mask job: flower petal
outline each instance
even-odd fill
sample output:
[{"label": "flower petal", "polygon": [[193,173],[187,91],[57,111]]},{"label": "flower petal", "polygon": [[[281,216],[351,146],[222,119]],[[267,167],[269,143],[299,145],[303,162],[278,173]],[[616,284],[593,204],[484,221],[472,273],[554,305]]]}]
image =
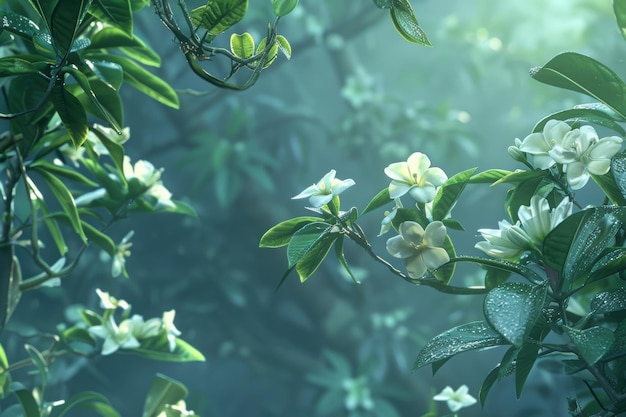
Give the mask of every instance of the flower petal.
[{"label": "flower petal", "polygon": [[407,162],[397,162],[389,165],[384,169],[385,174],[393,180],[411,183],[415,182],[411,175]]},{"label": "flower petal", "polygon": [[427,267],[421,255],[422,254],[414,254],[416,255],[405,259],[405,264],[407,272],[410,277],[415,279],[420,278],[426,273]]},{"label": "flower petal", "polygon": [[427,184],[423,186],[415,186],[411,187],[409,191],[409,195],[417,202],[422,203],[428,203],[434,200],[436,192],[436,188],[431,184]]},{"label": "flower petal", "polygon": [[412,221],[406,221],[401,223],[399,227],[399,234],[406,242],[410,242],[416,245],[420,245],[424,237],[425,232],[421,225],[416,222]]},{"label": "flower petal", "polygon": [[356,184],[355,183],[352,179],[347,179],[345,180],[335,180],[336,182],[332,185],[331,189],[333,195],[337,195],[341,193]]},{"label": "flower petal", "polygon": [[429,168],[423,175],[422,179],[425,183],[429,183],[435,186],[439,186],[446,182],[448,178],[444,171],[441,168],[436,167],[432,168]]},{"label": "flower petal", "polygon": [[316,208],[319,208],[327,204],[332,200],[333,196],[333,195],[329,193],[329,194],[318,195],[314,195],[310,196],[309,201],[312,206]]},{"label": "flower petal", "polygon": [[431,166],[431,162],[427,155],[420,152],[415,152],[411,154],[407,160],[408,167],[412,175],[417,174],[420,176]]},{"label": "flower petal", "polygon": [[435,221],[429,224],[428,224],[424,232],[423,242],[430,247],[441,247],[445,240],[447,234],[447,230],[444,224],[440,221]]},{"label": "flower petal", "polygon": [[522,151],[533,155],[540,154],[544,154],[548,152],[551,148],[547,141],[542,133],[537,132],[528,135],[524,139],[518,148]]},{"label": "flower petal", "polygon": [[394,179],[390,184],[388,188],[390,196],[390,198],[394,199],[399,198],[406,194],[413,186],[406,184],[408,183],[398,181]]},{"label": "flower petal", "polygon": [[309,197],[319,192],[318,186],[314,184],[308,187],[297,195],[292,197],[292,199],[300,199]]},{"label": "flower petal", "polygon": [[446,250],[442,248],[438,247],[425,247],[421,252],[422,261],[428,270],[434,270],[449,262],[450,258]]},{"label": "flower petal", "polygon": [[590,147],[588,153],[589,157],[594,160],[596,159],[611,158],[621,149],[623,140],[615,135],[610,137],[606,137],[601,139]]},{"label": "flower petal", "polygon": [[398,235],[388,239],[386,243],[386,248],[389,253],[393,256],[397,258],[407,258],[415,254],[415,249],[408,244],[402,237]]},{"label": "flower petal", "polygon": [[590,175],[584,164],[584,163],[578,161],[571,164],[566,165],[566,169],[567,179],[568,183],[573,190],[577,190],[584,187],[588,181]]}]

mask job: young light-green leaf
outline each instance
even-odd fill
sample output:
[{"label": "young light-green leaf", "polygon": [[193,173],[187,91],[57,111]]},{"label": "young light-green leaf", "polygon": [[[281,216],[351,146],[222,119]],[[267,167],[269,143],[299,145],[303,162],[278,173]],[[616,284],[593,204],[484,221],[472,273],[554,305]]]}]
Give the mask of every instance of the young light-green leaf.
[{"label": "young light-green leaf", "polygon": [[230,48],[232,53],[236,56],[242,59],[246,59],[250,57],[254,54],[255,48],[255,43],[253,37],[247,32],[240,35],[236,34],[232,34],[230,38]]},{"label": "young light-green leaf", "polygon": [[59,115],[63,124],[69,133],[75,148],[78,149],[84,142],[87,138],[88,131],[87,118],[85,110],[79,100],[73,95],[62,85],[57,85],[52,88],[51,97],[55,109]]},{"label": "young light-green leaf", "polygon": [[286,15],[290,13],[298,4],[298,0],[272,0],[272,8],[275,15],[281,17]]}]

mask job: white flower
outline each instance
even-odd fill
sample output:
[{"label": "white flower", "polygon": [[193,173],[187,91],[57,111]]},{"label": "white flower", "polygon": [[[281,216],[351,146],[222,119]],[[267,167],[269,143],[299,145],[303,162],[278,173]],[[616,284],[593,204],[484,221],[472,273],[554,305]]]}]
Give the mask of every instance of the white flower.
[{"label": "white flower", "polygon": [[573,190],[581,189],[589,180],[590,174],[597,175],[605,175],[610,169],[611,158],[621,149],[622,143],[622,139],[616,136],[607,137],[599,139],[596,130],[591,126],[583,126],[579,129],[575,129],[567,133],[560,144],[554,146],[549,153],[552,159],[559,163],[564,165],[563,169],[566,174],[568,183]]},{"label": "white flower", "polygon": [[547,234],[572,213],[573,204],[570,202],[568,197],[563,198],[557,207],[551,210],[547,200],[535,194],[530,201],[530,206],[521,206],[518,210],[518,214],[522,227],[536,245],[541,245]]},{"label": "white flower", "polygon": [[405,221],[399,225],[399,235],[389,239],[386,244],[387,250],[392,256],[404,259],[408,275],[413,278],[419,278],[423,276],[427,270],[435,270],[450,260],[447,251],[441,247],[445,241],[447,232],[445,227],[442,222],[438,221],[433,222],[428,225],[425,230],[417,223],[412,221]]},{"label": "white flower", "polygon": [[130,240],[134,234],[134,231],[130,231],[122,240],[116,248],[116,252],[113,257],[112,266],[112,277],[118,277],[121,273],[124,277],[128,277],[125,267],[125,259],[131,255],[130,248],[132,244]]},{"label": "white flower", "polygon": [[[163,411],[161,411],[156,417],[167,417],[172,415],[182,417],[197,417],[194,411],[188,410],[186,404],[184,400],[180,400],[175,404],[166,404]],[[173,410],[170,414],[168,410]]]},{"label": "white flower", "polygon": [[181,335],[181,333],[175,326],[173,322],[175,317],[175,310],[171,310],[163,313],[162,322],[162,328],[166,331],[169,347],[170,352],[174,352],[176,345],[175,341],[176,337]]},{"label": "white flower", "polygon": [[120,308],[126,310],[130,308],[129,303],[124,300],[115,298],[108,293],[101,290],[97,287],[96,292],[100,300],[100,306],[104,309],[113,309]]},{"label": "white flower", "polygon": [[359,108],[368,103],[376,101],[378,97],[374,90],[374,79],[362,67],[358,67],[355,73],[347,77],[345,84],[341,91],[341,95],[355,108]]},{"label": "white flower", "polygon": [[475,247],[493,258],[504,259],[513,259],[518,257],[529,248],[530,236],[521,228],[519,222],[513,225],[504,219],[498,223],[500,229],[479,229],[478,231],[485,240],[480,242],[476,243]]},{"label": "white flower", "polygon": [[158,170],[149,161],[141,160],[137,161],[134,166],[131,164],[130,157],[124,155],[123,166],[123,172],[127,181],[136,180],[147,189],[154,185],[159,179],[161,175],[162,169]]},{"label": "white flower", "polygon": [[540,248],[547,234],[572,213],[573,205],[566,196],[555,209],[551,210],[548,201],[535,194],[530,201],[530,206],[520,206],[518,213],[519,221],[513,225],[505,220],[499,221],[499,229],[478,229],[485,241],[476,243],[475,247],[493,258],[506,259],[516,259],[525,251]]},{"label": "white flower", "polygon": [[308,197],[311,205],[316,208],[319,208],[329,203],[333,197],[339,194],[355,184],[355,183],[352,179],[340,180],[335,178],[336,172],[334,169],[329,172],[316,184],[310,186],[291,199],[300,199]]},{"label": "white flower", "polygon": [[533,155],[534,166],[541,169],[546,169],[552,167],[555,163],[554,159],[550,156],[549,152],[556,146],[561,144],[565,135],[571,130],[570,126],[565,122],[556,120],[549,120],[545,125],[542,132],[533,133],[525,137],[525,138],[518,147],[522,151],[527,153]]},{"label": "white flower", "polygon": [[371,391],[367,384],[365,377],[359,377],[357,378],[348,378],[343,380],[342,386],[346,392],[344,403],[346,410],[353,411],[358,408],[362,408],[365,410],[372,410],[374,407],[374,403],[371,397]]},{"label": "white flower", "polygon": [[122,348],[132,349],[140,346],[139,342],[133,333],[135,327],[143,323],[143,319],[139,316],[134,315],[133,318],[124,320],[118,327],[112,315],[108,320],[102,325],[88,327],[88,331],[96,336],[104,339],[101,355],[108,355],[113,353]]},{"label": "white flower", "polygon": [[104,145],[94,130],[99,132],[102,135],[108,138],[112,141],[121,145],[127,141],[130,137],[130,129],[127,127],[123,128],[121,134],[117,134],[114,129],[98,124],[94,124],[88,133],[87,140],[92,146],[93,151],[98,155],[109,155],[108,149]]},{"label": "white flower", "polygon": [[476,403],[478,401],[468,393],[469,389],[468,389],[467,385],[462,385],[458,390],[454,391],[450,386],[446,386],[441,392],[432,398],[436,401],[446,401],[449,408],[452,412],[456,412],[463,408],[468,407]]},{"label": "white flower", "polygon": [[75,203],[77,207],[86,206],[92,202],[96,200],[100,199],[106,196],[108,194],[104,188],[99,188],[97,189],[83,194],[76,198],[75,199]]},{"label": "white flower", "polygon": [[416,152],[409,156],[407,162],[399,162],[390,164],[383,172],[393,180],[389,186],[389,190],[390,198],[395,199],[400,197],[408,193],[416,201],[420,203],[427,203],[433,201],[436,192],[436,188],[444,183],[447,179],[445,172],[439,168],[430,168],[431,161],[424,153]]},{"label": "white flower", "polygon": [[144,195],[150,196],[156,199],[156,203],[154,205],[154,210],[175,210],[176,206],[171,199],[172,194],[162,183],[161,181],[157,181],[153,186],[148,189]]}]

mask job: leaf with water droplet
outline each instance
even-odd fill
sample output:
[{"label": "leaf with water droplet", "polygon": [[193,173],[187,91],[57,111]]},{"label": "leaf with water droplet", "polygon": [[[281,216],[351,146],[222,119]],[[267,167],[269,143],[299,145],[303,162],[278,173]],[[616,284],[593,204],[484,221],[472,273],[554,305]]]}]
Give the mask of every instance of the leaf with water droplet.
[{"label": "leaf with water droplet", "polygon": [[593,313],[600,314],[617,311],[626,310],[626,288],[620,288],[616,290],[599,293],[594,297],[590,305],[590,308]]},{"label": "leaf with water droplet", "polygon": [[393,24],[400,35],[406,40],[410,42],[426,46],[431,46],[431,45],[426,34],[419,25],[411,6],[408,0],[394,0],[390,12]]},{"label": "leaf with water droplet", "polygon": [[506,340],[487,323],[483,321],[477,321],[455,327],[435,337],[429,341],[419,353],[414,364],[414,369],[421,367],[425,365],[446,359],[463,352],[471,350],[509,344]]},{"label": "leaf with water droplet", "polygon": [[584,330],[580,330],[564,326],[565,333],[568,335],[571,341],[577,349],[580,356],[588,365],[593,365],[601,359],[610,349],[615,339],[614,333],[609,329],[599,326],[594,327]]},{"label": "leaf with water droplet", "polygon": [[484,314],[491,326],[500,333],[503,337],[514,345],[520,347],[532,329],[540,315],[546,298],[547,290],[547,284],[532,285],[514,282],[508,282],[492,289],[485,298],[484,305]]}]

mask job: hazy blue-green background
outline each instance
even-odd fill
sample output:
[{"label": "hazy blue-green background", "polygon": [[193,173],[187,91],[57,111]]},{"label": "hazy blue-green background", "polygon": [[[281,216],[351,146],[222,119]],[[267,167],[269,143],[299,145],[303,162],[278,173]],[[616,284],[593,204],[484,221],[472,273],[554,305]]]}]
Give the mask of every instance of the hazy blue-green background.
[{"label": "hazy blue-green background", "polygon": [[[157,363],[122,354],[87,362],[57,361],[59,389],[73,391],[92,389],[107,393],[126,416],[138,415],[153,374],[160,371],[187,384],[191,392],[189,406],[205,417],[324,416],[419,416],[427,411],[431,397],[447,385],[467,384],[473,396],[502,352],[474,352],[449,361],[433,378],[430,368],[411,373],[414,356],[427,340],[450,327],[480,318],[482,297],[445,297],[429,289],[413,287],[380,268],[360,249],[347,244],[346,255],[363,282],[357,286],[344,276],[331,258],[303,285],[293,275],[278,292],[273,292],[287,264],[284,250],[258,249],[258,241],[263,232],[279,221],[305,214],[304,202],[289,199],[334,167],[339,178],[353,178],[357,185],[342,195],[343,207],[361,207],[388,183],[383,168],[421,150],[450,175],[467,168],[516,167],[505,151],[516,137],[523,138],[543,116],[589,99],[541,85],[528,77],[528,70],[567,50],[585,53],[623,73],[624,44],[613,19],[610,0],[530,0],[522,2],[491,0],[412,0],[415,12],[434,46],[428,49],[407,43],[394,31],[387,12],[376,8],[372,1],[302,0],[297,9],[280,23],[280,31],[294,46],[291,62],[282,57],[260,77],[258,84],[244,93],[215,90],[192,76],[174,42],[150,8],[138,15],[135,29],[164,56],[160,75],[181,91],[181,110],[167,109],[130,90],[125,91],[126,119],[133,135],[125,150],[134,159],[147,159],[165,170],[162,178],[175,197],[190,202],[199,214],[197,219],[168,216],[144,217],[116,225],[118,238],[135,229],[131,258],[126,262],[131,279],[110,279],[110,266],[92,251],[61,290],[26,294],[14,321],[25,327],[32,312],[47,311],[52,326],[75,299],[90,300],[89,307],[97,307],[94,289],[98,287],[132,303],[133,311],[149,318],[174,307],[182,336],[206,354],[206,363],[176,365]],[[566,393],[580,388],[543,370],[535,370],[519,403],[510,380],[495,386],[484,409],[477,405],[462,411],[461,416],[563,416]],[[451,232],[459,254],[475,254],[476,228],[496,226],[503,214],[503,191],[473,186],[452,213],[463,222],[467,232]],[[373,414],[341,412],[346,395],[342,382],[362,375],[378,410]],[[271,15],[269,1],[252,0],[247,19],[236,28],[261,38]],[[387,236],[377,238],[382,211],[363,218],[363,225],[380,255]],[[460,269],[456,282],[475,279],[473,270]],[[332,359],[343,371],[330,372]],[[441,415],[447,411],[445,404],[437,404]]]}]

